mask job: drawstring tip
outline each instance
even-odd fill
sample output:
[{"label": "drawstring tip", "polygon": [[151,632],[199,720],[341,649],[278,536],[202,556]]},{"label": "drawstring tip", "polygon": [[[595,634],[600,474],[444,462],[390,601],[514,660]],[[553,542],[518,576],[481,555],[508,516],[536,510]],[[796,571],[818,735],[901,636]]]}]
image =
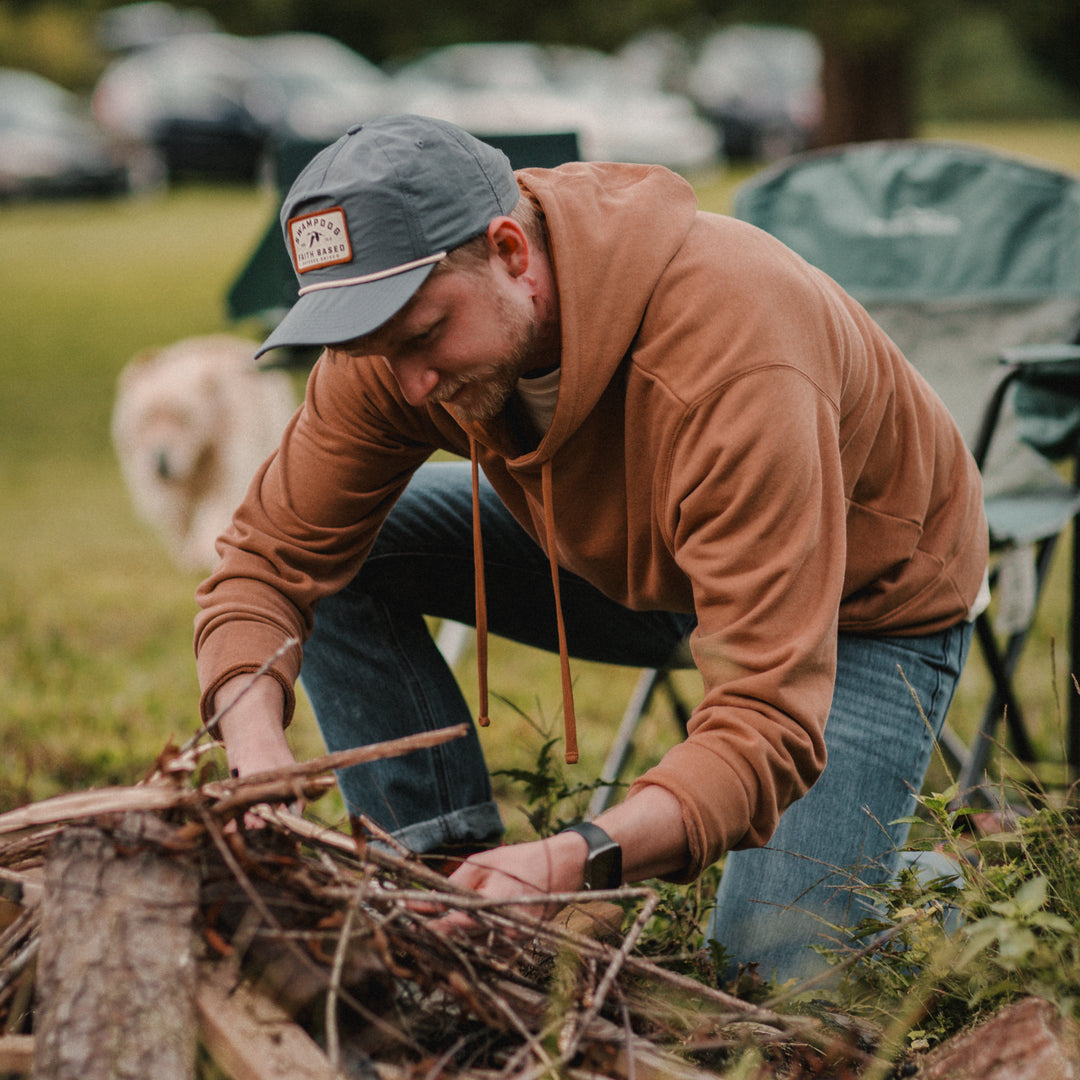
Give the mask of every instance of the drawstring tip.
[{"label": "drawstring tip", "polygon": [[565,754],[565,760],[566,764],[574,764],[578,763],[579,757],[577,750],[567,750]]}]

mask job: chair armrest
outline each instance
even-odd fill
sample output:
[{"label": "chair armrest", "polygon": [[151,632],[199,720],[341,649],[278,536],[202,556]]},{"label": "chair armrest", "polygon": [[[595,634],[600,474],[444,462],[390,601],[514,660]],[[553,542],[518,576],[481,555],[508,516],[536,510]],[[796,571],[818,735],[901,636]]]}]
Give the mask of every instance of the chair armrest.
[{"label": "chair armrest", "polygon": [[1007,348],[1002,351],[1001,362],[1016,369],[1016,377],[1023,383],[1074,393],[1080,392],[1080,345],[1058,344],[1033,344]]},{"label": "chair armrest", "polygon": [[[1080,469],[1080,344],[1045,344],[1014,347],[1003,350],[1001,355],[1003,376],[999,384],[1001,395],[1010,383],[1016,383],[1016,392],[1013,400],[1018,426],[1017,432],[1023,441],[1052,461],[1067,457],[1076,459]],[[997,416],[991,424],[985,417],[978,448],[984,455],[977,460],[982,467]],[[999,396],[994,406],[1001,406]]]}]

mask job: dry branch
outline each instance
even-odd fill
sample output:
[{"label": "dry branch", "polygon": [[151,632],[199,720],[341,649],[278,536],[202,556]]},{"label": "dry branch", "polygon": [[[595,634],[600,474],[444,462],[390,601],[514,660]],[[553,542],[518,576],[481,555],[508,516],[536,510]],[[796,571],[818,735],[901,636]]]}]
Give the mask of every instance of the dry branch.
[{"label": "dry branch", "polygon": [[112,787],[61,795],[0,815],[0,836],[44,825],[75,821],[104,814],[148,811],[193,810],[198,804],[209,805],[217,813],[223,815],[258,803],[316,797],[325,792],[328,782],[323,779],[323,774],[351,765],[399,755],[440,744],[462,736],[468,730],[464,724],[323,756],[280,769],[243,778],[212,782],[194,790],[178,786],[173,780],[158,776],[154,781],[131,787]]},{"label": "dry branch", "polygon": [[34,1037],[29,1035],[7,1035],[0,1037],[0,1075],[29,1073],[32,1067],[34,1046]]}]

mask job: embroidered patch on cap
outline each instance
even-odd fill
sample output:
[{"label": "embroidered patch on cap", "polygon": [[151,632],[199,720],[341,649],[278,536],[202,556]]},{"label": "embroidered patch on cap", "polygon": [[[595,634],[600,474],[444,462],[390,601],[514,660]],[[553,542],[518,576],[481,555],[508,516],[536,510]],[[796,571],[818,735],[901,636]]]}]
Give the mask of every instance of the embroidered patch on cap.
[{"label": "embroidered patch on cap", "polygon": [[293,260],[297,274],[350,261],[353,256],[344,211],[340,206],[288,219],[288,228]]}]

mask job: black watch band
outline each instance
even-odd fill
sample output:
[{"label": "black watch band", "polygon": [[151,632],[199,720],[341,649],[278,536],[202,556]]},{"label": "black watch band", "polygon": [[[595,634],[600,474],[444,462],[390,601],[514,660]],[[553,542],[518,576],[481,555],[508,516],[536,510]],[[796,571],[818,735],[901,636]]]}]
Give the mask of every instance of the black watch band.
[{"label": "black watch band", "polygon": [[565,831],[573,831],[579,833],[586,841],[589,849],[584,868],[584,888],[590,890],[619,888],[622,884],[622,848],[600,827],[590,822],[582,822],[568,827]]}]

